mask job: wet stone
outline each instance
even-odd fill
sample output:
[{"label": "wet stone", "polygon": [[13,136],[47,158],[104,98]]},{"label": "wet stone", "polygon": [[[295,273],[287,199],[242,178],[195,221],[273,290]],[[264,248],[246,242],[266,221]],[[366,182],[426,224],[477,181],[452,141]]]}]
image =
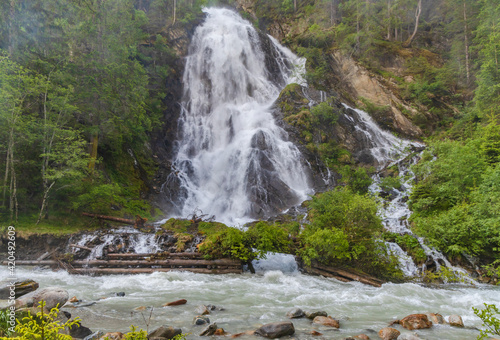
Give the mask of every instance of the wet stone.
[{"label": "wet stone", "polygon": [[272,339],[279,338],[285,336],[292,335],[296,332],[294,326],[292,322],[275,322],[277,323],[272,323],[264,325],[255,331],[255,333],[264,337]]},{"label": "wet stone", "polygon": [[303,310],[299,308],[295,308],[287,312],[286,316],[291,319],[296,318],[301,318],[305,316],[305,314]]},{"label": "wet stone", "polygon": [[463,328],[464,326],[463,320],[462,320],[461,316],[457,315],[450,315],[448,319],[450,325],[455,327],[459,327]]},{"label": "wet stone", "polygon": [[324,317],[328,316],[327,312],[323,311],[305,311],[305,316],[309,319],[313,319],[318,316],[324,316]]},{"label": "wet stone", "polygon": [[394,340],[398,338],[401,333],[397,330],[393,328],[387,327],[382,329],[381,329],[378,334],[381,339],[384,340]]},{"label": "wet stone", "polygon": [[201,325],[208,324],[210,323],[210,319],[207,316],[199,315],[200,316],[196,316],[193,320],[193,324],[196,325]]},{"label": "wet stone", "polygon": [[177,335],[182,333],[182,330],[177,328],[161,326],[155,330],[149,333],[148,338],[148,339],[157,338],[163,338],[170,339],[176,336]]}]

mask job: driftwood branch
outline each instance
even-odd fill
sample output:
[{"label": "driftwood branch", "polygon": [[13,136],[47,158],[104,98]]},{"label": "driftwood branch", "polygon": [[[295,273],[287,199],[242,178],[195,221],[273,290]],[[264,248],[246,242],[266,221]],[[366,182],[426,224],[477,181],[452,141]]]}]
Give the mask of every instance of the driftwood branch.
[{"label": "driftwood branch", "polygon": [[72,244],[68,245],[73,248],[83,249],[84,250],[91,251],[94,249],[92,248],[91,248],[84,246]]}]

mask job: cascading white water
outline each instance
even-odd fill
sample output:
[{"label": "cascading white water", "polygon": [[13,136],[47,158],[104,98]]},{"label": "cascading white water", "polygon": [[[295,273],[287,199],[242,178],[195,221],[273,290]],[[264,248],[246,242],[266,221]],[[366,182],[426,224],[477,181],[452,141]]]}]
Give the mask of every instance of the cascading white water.
[{"label": "cascading white water", "polygon": [[[356,130],[366,137],[366,144],[370,145],[369,151],[377,163],[379,170],[392,165],[397,165],[402,187],[392,189],[391,197],[382,207],[379,213],[382,218],[385,229],[398,234],[413,234],[408,225],[408,219],[411,214],[407,201],[410,195],[415,177],[410,166],[418,161],[419,156],[415,156],[409,160],[405,160],[411,152],[410,147],[421,148],[423,144],[398,138],[390,133],[381,129],[371,117],[364,111],[352,108],[345,104],[344,106],[356,114],[355,118],[347,116],[351,120],[356,122]],[[423,238],[416,237],[426,255],[431,258],[436,265],[437,271],[443,265],[451,270],[464,283],[476,283],[467,273],[464,269],[452,265],[441,252],[426,245]],[[419,271],[409,255],[395,243],[387,242],[388,249],[399,259],[400,267],[406,276],[417,276]],[[371,193],[381,193],[381,177],[376,174],[372,177],[374,181],[370,188]]]},{"label": "cascading white water", "polygon": [[379,168],[383,168],[389,164],[403,158],[410,153],[409,152],[408,147],[423,147],[423,144],[398,138],[389,132],[381,129],[373,119],[363,110],[352,108],[346,104],[343,104],[345,108],[349,109],[356,114],[356,118],[345,116],[356,123],[355,128],[365,140],[365,144],[369,146],[369,151],[376,161]]},{"label": "cascading white water", "polygon": [[[304,65],[303,61],[269,37],[262,38],[250,23],[231,10],[216,8],[205,9],[207,16],[205,22],[197,28],[193,37],[183,79],[184,89],[177,156],[173,164],[174,173],[167,181],[163,189],[176,207],[178,217],[187,217],[198,211],[215,216],[216,220],[232,225],[246,222],[255,217],[265,217],[303,201],[312,193],[309,182],[308,169],[304,166],[300,152],[287,138],[285,131],[276,125],[270,108],[284,86],[291,82],[303,82],[294,65]],[[267,44],[275,64],[273,76],[266,66],[266,56],[263,50],[263,39],[268,39]],[[177,185],[176,193],[169,187],[173,182]]]},{"label": "cascading white water", "polygon": [[[143,233],[131,227],[123,227],[113,231],[112,233],[104,234],[98,231],[88,234],[75,235],[69,240],[68,245],[75,244],[79,246],[84,246],[92,249],[86,257],[87,260],[91,260],[102,257],[106,248],[113,247],[119,247],[123,252],[142,253],[154,253],[163,250],[155,233]],[[74,254],[80,249],[68,246],[67,251]]]}]

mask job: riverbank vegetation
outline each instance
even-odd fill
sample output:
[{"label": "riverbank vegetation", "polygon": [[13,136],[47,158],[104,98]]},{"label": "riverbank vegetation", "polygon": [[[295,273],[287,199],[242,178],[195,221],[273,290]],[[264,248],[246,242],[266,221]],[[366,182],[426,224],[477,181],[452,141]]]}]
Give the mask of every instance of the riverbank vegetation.
[{"label": "riverbank vegetation", "polygon": [[[421,130],[428,147],[415,169],[417,184],[409,202],[414,214],[410,222],[412,231],[452,258],[475,256],[491,275],[498,275],[500,256],[500,68],[498,63],[500,47],[500,7],[497,0],[392,1],[328,0],[175,1],[159,0],[126,1],[14,0],[0,4],[0,223],[16,224],[19,231],[34,229],[65,233],[88,227],[88,222],[78,217],[81,211],[120,216],[152,217],[161,213],[153,197],[160,192],[165,165],[173,148],[181,86],[182,64],[191,32],[202,17],[201,6],[213,4],[236,7],[256,26],[276,36],[296,53],[307,58],[305,77],[312,88],[336,93],[349,102],[356,103],[352,89],[346,88],[335,61],[340,54],[350,56],[398,99],[397,109]],[[246,232],[209,225],[197,227],[208,236],[202,248],[210,256],[227,255],[248,260],[271,250],[299,253],[304,260],[380,268],[391,262],[377,241],[382,231],[374,200],[366,195],[373,170],[354,163],[350,153],[334,137],[330,128],[340,119],[332,99],[311,108],[304,102],[300,111],[293,111],[299,86],[291,84],[281,95],[285,121],[296,129],[310,151],[318,153],[322,161],[336,173],[340,188],[318,195],[309,204],[309,223],[301,229],[298,223],[255,223]],[[367,98],[359,98],[360,103],[374,118],[386,116],[388,107],[376,105]],[[397,241],[422,257],[413,240],[400,237]],[[386,177],[382,184],[387,189],[399,186],[397,177]],[[187,233],[185,224],[175,232]]]}]

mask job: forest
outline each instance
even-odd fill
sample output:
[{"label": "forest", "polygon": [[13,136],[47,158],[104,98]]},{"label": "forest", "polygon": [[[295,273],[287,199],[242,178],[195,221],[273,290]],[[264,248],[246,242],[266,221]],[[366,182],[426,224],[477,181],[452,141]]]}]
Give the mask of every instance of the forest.
[{"label": "forest", "polygon": [[[336,78],[330,62],[331,55],[338,52],[351,57],[374,77],[391,82],[393,92],[414,111],[404,113],[422,131],[418,138],[428,145],[421,161],[414,167],[416,182],[410,201],[412,230],[451,257],[466,255],[480,256],[492,272],[499,271],[500,256],[500,0],[220,0],[8,0],[0,3],[0,221],[5,225],[13,223],[27,230],[39,228],[77,230],[88,226],[89,221],[80,216],[82,211],[130,218],[138,215],[151,219],[162,217],[161,207],[157,202],[161,176],[171,156],[182,89],[183,60],[191,33],[203,19],[203,6],[226,6],[237,10],[256,27],[273,35],[296,54],[307,59],[306,78],[310,85],[320,90],[333,87],[343,99],[362,102],[361,108],[373,115],[382,114],[386,110],[363,98],[353,98]],[[370,169],[353,162],[340,144],[316,145],[325,163],[341,178],[339,188],[312,199],[313,225],[303,237],[305,259],[323,258],[327,261],[368,257],[375,251],[373,243],[357,242],[365,236],[352,228],[360,222],[341,220],[348,212],[335,210],[336,204],[347,205],[366,223],[365,233],[381,233],[379,222],[372,220],[376,213],[375,203],[367,195]],[[405,74],[387,68],[395,59]],[[345,245],[326,251],[328,241]],[[319,108],[316,115],[327,117],[329,110]],[[304,130],[321,128],[310,123]]]}]

